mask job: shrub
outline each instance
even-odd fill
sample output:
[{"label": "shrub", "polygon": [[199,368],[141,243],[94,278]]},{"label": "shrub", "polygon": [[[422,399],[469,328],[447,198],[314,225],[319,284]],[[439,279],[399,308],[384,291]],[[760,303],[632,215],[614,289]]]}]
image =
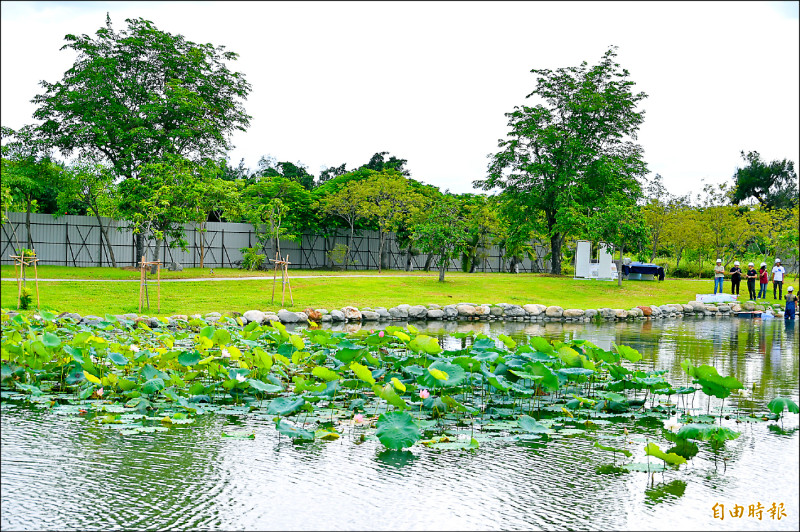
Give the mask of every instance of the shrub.
[{"label": "shrub", "polygon": [[241,262],[241,268],[251,271],[263,268],[264,261],[266,260],[266,255],[257,253],[258,248],[252,247],[254,248],[241,248],[240,250],[243,254],[243,258]]},{"label": "shrub", "polygon": [[23,287],[21,293],[19,307],[20,310],[28,310],[30,305],[32,301],[32,293],[27,287]]}]

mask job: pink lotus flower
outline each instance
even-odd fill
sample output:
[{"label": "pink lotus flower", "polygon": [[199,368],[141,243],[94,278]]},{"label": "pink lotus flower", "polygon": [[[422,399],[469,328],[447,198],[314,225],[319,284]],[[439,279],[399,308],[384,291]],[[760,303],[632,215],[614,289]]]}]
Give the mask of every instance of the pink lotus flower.
[{"label": "pink lotus flower", "polygon": [[420,398],[424,400],[430,397],[430,392],[426,389],[424,389],[419,392],[419,394]]},{"label": "pink lotus flower", "polygon": [[102,387],[95,391],[98,398],[100,398],[103,396],[104,390]]},{"label": "pink lotus flower", "polygon": [[364,418],[363,414],[355,414],[353,418],[354,422],[357,423],[362,423],[364,422]]},{"label": "pink lotus flower", "polygon": [[382,330],[381,330],[378,335],[381,338],[383,338],[385,335],[384,331]]}]

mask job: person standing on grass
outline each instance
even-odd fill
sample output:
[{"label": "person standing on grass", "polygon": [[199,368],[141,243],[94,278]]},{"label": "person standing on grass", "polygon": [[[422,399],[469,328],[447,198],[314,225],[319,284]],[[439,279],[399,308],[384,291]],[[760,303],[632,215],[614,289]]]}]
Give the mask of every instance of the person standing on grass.
[{"label": "person standing on grass", "polygon": [[714,269],[714,292],[715,296],[719,291],[720,294],[723,293],[723,285],[724,275],[725,271],[721,259],[717,259],[715,268]]},{"label": "person standing on grass", "polygon": [[773,278],[773,299],[782,299],[783,297],[782,293],[783,277],[785,273],[785,268],[781,264],[780,259],[775,258],[775,265],[772,270]]},{"label": "person standing on grass", "polygon": [[789,286],[787,290],[787,294],[785,297],[786,303],[784,311],[784,316],[785,320],[792,320],[795,318],[795,314],[797,303],[798,297],[793,294],[793,286]]},{"label": "person standing on grass", "polygon": [[739,291],[741,279],[741,270],[739,261],[735,261],[733,266],[730,271],[731,275],[731,294],[739,295]]},{"label": "person standing on grass", "polygon": [[748,269],[746,274],[748,290],[749,294],[749,299],[755,301],[756,299],[756,294],[755,283],[758,276],[758,272],[754,269],[754,263],[748,263]]},{"label": "person standing on grass", "polygon": [[766,299],[768,280],[768,273],[766,269],[766,263],[762,261],[759,272],[760,288],[758,296],[759,299]]}]

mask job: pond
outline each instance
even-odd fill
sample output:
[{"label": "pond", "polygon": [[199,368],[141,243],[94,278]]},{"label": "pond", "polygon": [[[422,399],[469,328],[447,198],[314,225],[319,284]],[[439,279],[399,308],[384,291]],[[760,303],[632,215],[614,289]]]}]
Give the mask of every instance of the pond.
[{"label": "pond", "polygon": [[[722,453],[714,453],[704,444],[687,465],[657,473],[637,472],[616,476],[596,474],[597,467],[611,462],[611,455],[594,447],[597,438],[579,434],[553,436],[547,441],[483,440],[476,451],[440,452],[417,444],[405,451],[388,450],[374,439],[355,446],[352,437],[298,444],[276,432],[272,416],[223,414],[198,416],[195,425],[124,438],[117,430],[23,402],[2,401],[2,449],[0,475],[1,528],[5,530],[130,529],[298,530],[321,529],[527,529],[685,529],[798,530],[799,416],[785,412],[783,422],[722,422],[743,434],[727,442]],[[591,324],[470,323],[429,325],[429,334],[441,330],[445,335],[471,328],[495,337],[505,333],[520,343],[529,335],[555,340],[586,339],[606,350],[614,343],[631,346],[643,353],[637,367],[669,370],[669,379],[677,388],[692,381],[679,365],[686,358],[716,367],[722,375],[735,376],[753,393],[749,400],[729,398],[725,407],[764,413],[768,400],[779,395],[798,401],[798,329],[781,321],[698,319]],[[611,445],[639,452],[657,430],[638,419],[604,426],[602,438]],[[225,430],[253,431],[255,439],[221,438]],[[472,338],[443,337],[444,349],[456,349]],[[750,504],[763,506],[761,517],[747,515]],[[714,517],[714,505],[724,505],[724,521]],[[703,408],[708,398],[698,392],[695,407]],[[744,509],[741,517],[731,516],[737,505]],[[774,502],[778,513],[769,515]]]}]

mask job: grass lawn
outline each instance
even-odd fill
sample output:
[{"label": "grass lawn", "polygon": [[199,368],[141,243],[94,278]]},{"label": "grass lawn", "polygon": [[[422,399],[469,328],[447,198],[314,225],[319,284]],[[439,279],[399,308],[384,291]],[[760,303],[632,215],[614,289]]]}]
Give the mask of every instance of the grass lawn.
[{"label": "grass lawn", "polygon": [[[394,306],[401,303],[418,304],[436,303],[443,305],[462,302],[483,303],[541,304],[583,309],[607,307],[628,309],[636,305],[678,303],[694,300],[697,293],[713,293],[713,282],[709,280],[668,279],[663,282],[625,281],[620,289],[615,282],[582,280],[544,274],[483,274],[447,273],[446,283],[438,283],[438,273],[384,271],[383,275],[397,275],[402,277],[378,277],[376,271],[335,272],[290,270],[292,276],[314,275],[319,278],[294,278],[291,283],[295,306],[289,307],[288,289],[283,307],[301,311],[307,307],[332,309],[350,305],[360,307]],[[142,312],[151,315],[191,314],[196,313],[280,309],[280,282],[276,286],[276,304],[271,304],[272,280],[244,280],[238,281],[217,281],[161,283],[161,311],[156,313],[156,293],[154,284],[150,286],[151,310]],[[62,282],[39,282],[42,308],[53,311],[73,311],[81,315],[138,312],[139,283],[78,281]],[[40,268],[40,278],[111,279],[138,279],[139,271],[104,268],[79,268],[44,266]],[[17,308],[13,266],[2,266],[2,308]],[[187,269],[182,272],[164,272],[164,279],[210,277],[208,269]],[[215,269],[214,277],[242,277],[263,276],[268,272],[246,272],[234,269]],[[341,275],[361,275],[361,278],[342,278]]]}]

